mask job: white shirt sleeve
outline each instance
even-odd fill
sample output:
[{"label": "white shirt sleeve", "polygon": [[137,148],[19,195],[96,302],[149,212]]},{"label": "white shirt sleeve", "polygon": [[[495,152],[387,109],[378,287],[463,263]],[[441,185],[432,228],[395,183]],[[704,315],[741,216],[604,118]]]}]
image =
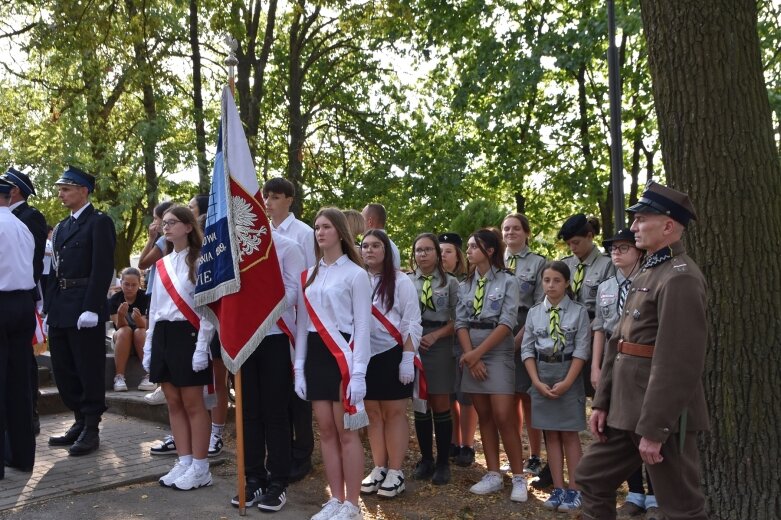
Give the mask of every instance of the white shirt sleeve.
[{"label": "white shirt sleeve", "polygon": [[362,269],[358,268],[351,282],[351,294],[354,332],[353,337],[353,357],[352,372],[366,374],[368,363],[371,356],[370,336],[373,317],[371,313],[372,299],[370,279],[367,272]]}]

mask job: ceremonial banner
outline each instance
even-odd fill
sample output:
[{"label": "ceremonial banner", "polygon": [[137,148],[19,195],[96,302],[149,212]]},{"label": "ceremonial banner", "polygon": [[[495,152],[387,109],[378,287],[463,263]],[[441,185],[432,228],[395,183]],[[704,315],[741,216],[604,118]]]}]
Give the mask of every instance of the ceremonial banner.
[{"label": "ceremonial banner", "polygon": [[284,286],[272,238],[271,228],[267,219],[254,166],[238,112],[230,88],[224,87],[222,97],[222,115],[204,235],[204,243],[199,263],[195,294],[195,303],[218,329],[222,348],[222,358],[227,368],[235,374],[244,362],[254,351],[285,309]]}]

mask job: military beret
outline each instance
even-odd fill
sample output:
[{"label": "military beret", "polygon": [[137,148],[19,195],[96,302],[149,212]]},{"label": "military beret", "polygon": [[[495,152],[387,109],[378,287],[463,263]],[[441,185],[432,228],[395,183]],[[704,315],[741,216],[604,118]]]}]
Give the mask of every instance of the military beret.
[{"label": "military beret", "polygon": [[688,195],[684,193],[662,185],[653,181],[649,181],[644,192],[638,202],[626,210],[630,213],[649,213],[667,215],[681,224],[686,226],[690,220],[696,220],[696,214],[694,208]]},{"label": "military beret", "polygon": [[58,180],[55,183],[55,185],[67,185],[87,187],[90,193],[94,191],[95,185],[95,177],[83,171],[76,167],[69,165]]},{"label": "military beret", "polygon": [[463,241],[459,234],[451,232],[446,232],[448,233],[443,233],[438,236],[438,240],[440,244],[447,243],[455,245],[459,249],[461,249],[463,245]]},{"label": "military beret", "polygon": [[631,242],[633,245],[635,242],[635,235],[630,229],[624,228],[617,231],[616,235],[603,241],[603,245],[606,247],[611,247],[614,242],[621,241]]},{"label": "military beret", "polygon": [[2,178],[13,185],[19,188],[25,199],[31,195],[36,195],[33,184],[28,176],[12,167],[9,167],[8,171],[2,175]]},{"label": "military beret", "polygon": [[587,217],[583,213],[578,213],[568,218],[561,227],[557,237],[562,240],[566,241],[579,234],[588,223]]}]

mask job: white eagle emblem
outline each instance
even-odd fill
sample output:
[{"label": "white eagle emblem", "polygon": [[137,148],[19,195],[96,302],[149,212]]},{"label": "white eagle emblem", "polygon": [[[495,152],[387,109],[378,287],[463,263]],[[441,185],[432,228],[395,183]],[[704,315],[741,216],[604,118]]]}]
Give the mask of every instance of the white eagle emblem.
[{"label": "white eagle emblem", "polygon": [[262,238],[262,235],[268,235],[267,227],[263,226],[259,229],[254,229],[258,219],[257,215],[253,212],[252,206],[240,196],[232,196],[232,210],[236,237],[238,238],[239,244],[239,261],[241,262],[246,255],[250,255],[254,252],[259,251]]}]

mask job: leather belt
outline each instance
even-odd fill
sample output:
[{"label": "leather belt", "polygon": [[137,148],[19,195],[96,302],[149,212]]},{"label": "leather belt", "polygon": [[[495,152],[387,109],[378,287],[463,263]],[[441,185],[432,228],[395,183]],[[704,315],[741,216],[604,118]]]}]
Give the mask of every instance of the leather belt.
[{"label": "leather belt", "polygon": [[90,278],[74,278],[68,279],[62,278],[58,278],[57,281],[59,288],[64,290],[66,289],[88,285]]},{"label": "leather belt", "polygon": [[468,324],[469,328],[476,329],[493,329],[497,327],[497,323],[493,322],[477,321],[469,321]]},{"label": "leather belt", "polygon": [[426,320],[422,320],[421,322],[421,326],[424,327],[437,327],[437,328],[446,326],[449,323],[446,321],[438,321]]},{"label": "leather belt", "polygon": [[549,355],[551,356],[546,355],[542,355],[538,353],[536,357],[538,361],[542,361],[548,363],[558,363],[568,361],[573,359],[572,353],[567,354],[563,354]]},{"label": "leather belt", "polygon": [[638,357],[649,358],[653,357],[654,345],[646,345],[628,342],[623,340],[619,340],[618,345],[618,352],[620,353]]}]

